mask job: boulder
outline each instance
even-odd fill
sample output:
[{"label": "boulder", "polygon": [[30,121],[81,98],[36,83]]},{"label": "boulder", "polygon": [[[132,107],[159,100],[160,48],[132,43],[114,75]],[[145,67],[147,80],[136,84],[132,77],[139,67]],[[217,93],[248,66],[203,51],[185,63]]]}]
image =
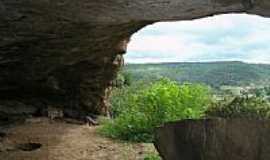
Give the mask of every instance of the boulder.
[{"label": "boulder", "polygon": [[270,120],[259,120],[237,119],[207,119],[205,120],[187,120],[169,123],[157,128],[155,136],[155,145],[158,151],[164,160],[270,160]]}]

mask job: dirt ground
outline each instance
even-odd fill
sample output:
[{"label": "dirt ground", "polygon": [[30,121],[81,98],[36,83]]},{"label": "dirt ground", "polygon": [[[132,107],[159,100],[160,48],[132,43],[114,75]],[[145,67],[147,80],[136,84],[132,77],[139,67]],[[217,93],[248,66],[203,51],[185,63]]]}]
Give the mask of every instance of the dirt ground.
[{"label": "dirt ground", "polygon": [[86,125],[73,124],[60,121],[54,121],[52,122],[45,118],[35,118],[37,119],[32,119],[25,123],[8,129],[9,130],[0,130],[0,160],[139,160],[144,159],[145,155],[156,152],[152,144],[147,144],[129,143],[112,140],[101,136],[97,133],[97,127],[90,127]]}]

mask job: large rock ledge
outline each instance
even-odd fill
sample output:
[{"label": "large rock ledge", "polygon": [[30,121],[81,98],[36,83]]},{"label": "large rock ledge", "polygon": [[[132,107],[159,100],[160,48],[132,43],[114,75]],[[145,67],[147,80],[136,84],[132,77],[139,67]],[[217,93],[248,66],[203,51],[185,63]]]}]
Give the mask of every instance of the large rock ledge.
[{"label": "large rock ledge", "polygon": [[187,120],[165,124],[165,125],[157,129],[156,134],[155,145],[164,160],[270,160],[270,120],[264,120],[230,119],[209,119],[207,120]]},{"label": "large rock ledge", "polygon": [[107,114],[109,104],[105,101],[109,95],[111,83],[123,61],[122,55],[126,52],[126,47],[131,35],[143,27],[154,22],[178,20],[188,20],[223,13],[244,12],[266,16],[270,16],[270,2],[267,0],[97,0],[0,0],[0,107],[9,104],[4,107],[13,106],[24,103],[20,106],[31,106],[39,108],[50,106],[62,108],[72,116],[86,113]]}]

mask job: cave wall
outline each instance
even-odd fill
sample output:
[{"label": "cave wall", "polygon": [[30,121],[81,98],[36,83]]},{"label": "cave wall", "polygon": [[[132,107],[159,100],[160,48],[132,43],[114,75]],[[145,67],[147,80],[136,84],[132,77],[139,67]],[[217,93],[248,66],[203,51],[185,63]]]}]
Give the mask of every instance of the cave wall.
[{"label": "cave wall", "polygon": [[17,114],[26,112],[19,109],[20,107],[27,108],[32,108],[29,113],[37,112],[49,106],[58,107],[65,109],[66,115],[75,116],[79,116],[86,113],[103,114],[107,114],[109,104],[106,101],[110,91],[110,86],[117,72],[123,63],[123,55],[126,50],[127,44],[131,35],[146,25],[161,21],[188,20],[224,13],[239,13],[244,12],[266,16],[270,16],[270,1],[266,0],[18,0],[0,0],[0,115]]}]

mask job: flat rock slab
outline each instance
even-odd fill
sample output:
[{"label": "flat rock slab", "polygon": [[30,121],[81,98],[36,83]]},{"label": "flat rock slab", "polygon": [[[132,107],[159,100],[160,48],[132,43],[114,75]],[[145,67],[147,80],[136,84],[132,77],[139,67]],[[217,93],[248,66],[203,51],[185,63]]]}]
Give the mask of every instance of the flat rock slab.
[{"label": "flat rock slab", "polygon": [[155,141],[155,145],[164,160],[270,160],[270,120],[258,120],[236,119],[208,119],[206,120],[187,120],[169,123],[166,124],[156,130]]}]

